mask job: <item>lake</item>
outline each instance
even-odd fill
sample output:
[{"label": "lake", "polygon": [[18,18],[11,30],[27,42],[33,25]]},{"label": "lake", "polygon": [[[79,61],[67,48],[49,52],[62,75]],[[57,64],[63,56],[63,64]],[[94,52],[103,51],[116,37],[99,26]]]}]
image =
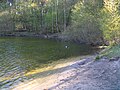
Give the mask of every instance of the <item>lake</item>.
[{"label": "lake", "polygon": [[[18,37],[1,37],[0,40],[0,90],[3,89],[8,88],[19,82],[24,82],[24,80],[28,80],[34,78],[36,74],[37,73],[33,72],[30,71],[33,71],[37,69],[39,69],[39,70],[35,72],[38,72],[46,70],[46,68],[53,65],[52,63],[57,62],[57,63],[62,62],[64,62],[65,59],[81,56],[92,55],[96,52],[96,49],[94,49],[88,45],[79,45],[74,43],[57,41],[55,40],[51,40],[36,38],[30,37],[32,38]],[[69,59],[68,60],[69,63]]]}]

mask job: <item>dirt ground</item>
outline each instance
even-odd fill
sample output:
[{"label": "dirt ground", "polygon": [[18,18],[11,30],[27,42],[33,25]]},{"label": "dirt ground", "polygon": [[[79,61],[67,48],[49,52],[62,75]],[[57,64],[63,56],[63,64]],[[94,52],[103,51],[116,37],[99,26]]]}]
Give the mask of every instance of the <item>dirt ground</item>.
[{"label": "dirt ground", "polygon": [[89,57],[91,58],[82,59],[84,60],[77,61],[68,65],[63,68],[60,68],[59,72],[52,75],[44,78],[44,82],[41,83],[41,79],[37,79],[27,83],[24,83],[13,88],[12,90],[120,90],[120,59],[111,61],[110,60],[106,58],[102,58],[101,60],[95,61],[94,62],[94,57]]}]

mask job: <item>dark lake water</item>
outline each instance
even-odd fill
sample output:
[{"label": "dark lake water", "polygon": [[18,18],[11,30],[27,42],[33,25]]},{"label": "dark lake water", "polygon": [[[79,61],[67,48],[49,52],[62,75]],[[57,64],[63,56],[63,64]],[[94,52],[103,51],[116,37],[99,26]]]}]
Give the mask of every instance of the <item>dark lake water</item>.
[{"label": "dark lake water", "polygon": [[4,37],[0,38],[0,90],[7,88],[11,86],[15,83],[21,82],[28,78],[28,77],[24,75],[32,70],[34,70],[37,68],[41,68],[46,67],[52,63],[61,59],[63,59],[73,57],[89,55],[94,54],[96,50],[87,45],[80,45],[72,43],[66,42],[61,42],[53,40],[49,40],[36,38],[25,38],[21,37],[17,38],[13,37]]}]

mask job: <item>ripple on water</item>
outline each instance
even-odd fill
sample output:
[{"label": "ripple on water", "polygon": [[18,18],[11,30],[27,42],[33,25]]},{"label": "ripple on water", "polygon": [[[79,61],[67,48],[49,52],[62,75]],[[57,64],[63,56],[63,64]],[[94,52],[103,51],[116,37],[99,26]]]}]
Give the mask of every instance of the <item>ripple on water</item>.
[{"label": "ripple on water", "polygon": [[[75,57],[81,55],[81,56],[85,55],[89,55],[93,53],[94,52],[93,49],[89,48],[89,47],[84,45],[80,45],[64,42],[59,42],[52,40],[47,40],[35,38],[0,38],[0,87],[1,85],[0,89],[4,88],[8,88],[12,86],[17,83],[21,82],[28,79],[28,77],[24,76],[25,74],[26,73],[33,70],[37,68],[41,68],[41,67],[45,66],[54,61],[57,60],[70,57]],[[65,45],[69,46],[69,48],[67,48],[66,50]]]}]

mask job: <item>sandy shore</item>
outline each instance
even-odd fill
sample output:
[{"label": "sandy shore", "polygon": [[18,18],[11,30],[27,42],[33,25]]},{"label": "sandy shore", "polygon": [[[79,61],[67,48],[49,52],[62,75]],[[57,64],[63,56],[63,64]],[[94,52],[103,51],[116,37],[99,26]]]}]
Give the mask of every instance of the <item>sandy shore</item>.
[{"label": "sandy shore", "polygon": [[111,61],[108,61],[110,60],[106,58],[102,58],[102,59],[98,61],[94,61],[94,57],[90,57],[82,60],[70,63],[66,66],[58,69],[58,72],[47,77],[40,79],[42,78],[37,78],[37,79],[22,83],[13,88],[12,90],[120,90],[120,59]]}]

